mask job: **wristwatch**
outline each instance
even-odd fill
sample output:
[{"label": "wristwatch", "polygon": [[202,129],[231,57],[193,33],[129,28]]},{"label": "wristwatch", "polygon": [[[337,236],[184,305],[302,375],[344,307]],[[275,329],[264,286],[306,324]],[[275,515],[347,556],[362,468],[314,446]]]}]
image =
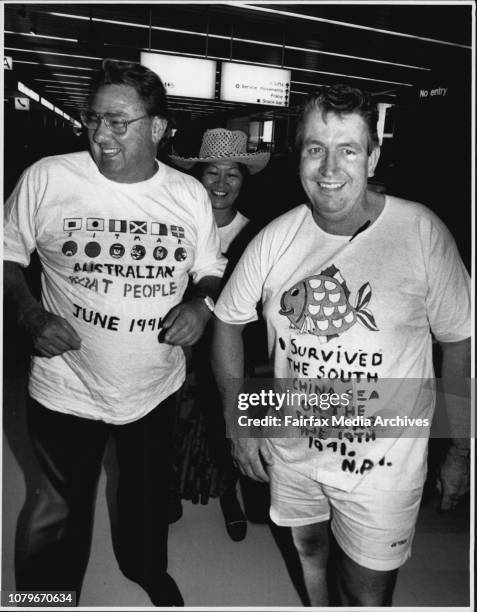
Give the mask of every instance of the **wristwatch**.
[{"label": "wristwatch", "polygon": [[214,312],[215,307],[215,303],[213,299],[210,296],[206,295],[204,296],[197,296],[202,298],[204,302],[208,309],[212,312]]}]

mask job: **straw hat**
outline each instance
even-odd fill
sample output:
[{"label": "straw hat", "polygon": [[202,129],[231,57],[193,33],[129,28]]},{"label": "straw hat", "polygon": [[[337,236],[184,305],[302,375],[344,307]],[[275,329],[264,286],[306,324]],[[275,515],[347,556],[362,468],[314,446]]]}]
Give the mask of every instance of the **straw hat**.
[{"label": "straw hat", "polygon": [[196,163],[211,163],[225,160],[243,164],[247,166],[252,175],[262,170],[267,164],[270,158],[270,152],[247,153],[247,137],[245,133],[241,131],[231,131],[221,128],[207,130],[204,134],[200,150],[199,157],[187,158],[171,155],[170,158],[174,163],[183,168],[189,169]]}]

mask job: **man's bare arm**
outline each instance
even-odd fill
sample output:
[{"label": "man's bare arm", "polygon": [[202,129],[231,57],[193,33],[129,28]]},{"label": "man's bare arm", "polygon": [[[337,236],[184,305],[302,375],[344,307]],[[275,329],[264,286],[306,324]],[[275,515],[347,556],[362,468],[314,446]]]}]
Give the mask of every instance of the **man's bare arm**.
[{"label": "man's bare arm", "polygon": [[200,339],[205,329],[207,322],[210,320],[212,313],[205,303],[203,296],[209,296],[215,301],[220,290],[221,282],[221,278],[213,276],[206,276],[199,281],[195,286],[193,295],[190,299],[175,306],[169,311],[163,322],[163,331],[161,334],[161,340],[169,344],[182,346],[184,347],[193,345]]},{"label": "man's bare arm", "polygon": [[[237,429],[234,421],[237,417],[237,394],[240,390],[244,376],[244,358],[243,331],[246,325],[233,325],[225,323],[215,317],[211,359],[212,367],[222,401],[225,417],[229,433]],[[231,439],[232,455],[243,474],[255,480],[268,482],[269,478],[265,466],[272,463],[272,457],[264,439],[249,437],[236,437]]]},{"label": "man's bare arm", "polygon": [[4,266],[4,290],[6,300],[12,303],[16,313],[18,323],[32,338],[35,353],[44,357],[52,357],[63,353],[69,350],[78,350],[81,345],[81,339],[71,325],[63,318],[45,310],[32,294],[27,283],[21,266],[17,262],[5,261]]},{"label": "man's bare arm", "polygon": [[[467,425],[470,421],[470,412],[464,411],[461,405],[456,405],[452,398],[469,398],[469,411],[470,411],[470,381],[471,345],[470,338],[459,342],[448,343],[440,342],[442,353],[442,389],[447,412],[447,419],[451,428],[452,442],[440,471],[439,479],[441,498],[440,507],[442,511],[454,509],[462,495],[467,492],[469,485],[469,469],[470,435]],[[462,437],[459,436],[459,432],[463,432]]]}]

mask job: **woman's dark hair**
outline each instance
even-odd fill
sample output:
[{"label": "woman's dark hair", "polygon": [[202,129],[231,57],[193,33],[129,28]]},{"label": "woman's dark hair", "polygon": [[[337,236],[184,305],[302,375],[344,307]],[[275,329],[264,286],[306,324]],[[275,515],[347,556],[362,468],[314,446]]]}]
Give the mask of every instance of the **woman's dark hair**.
[{"label": "woman's dark hair", "polygon": [[[206,166],[214,162],[198,162],[191,168],[191,174],[200,181],[201,181],[202,176]],[[250,176],[250,172],[247,166],[243,163],[237,162],[238,167],[242,176],[242,188],[247,181]]]},{"label": "woman's dark hair", "polygon": [[137,92],[144,104],[148,115],[168,119],[168,109],[166,91],[164,86],[161,80],[157,74],[141,64],[130,62],[107,59],[103,60],[101,69],[94,73],[91,88],[91,98],[97,93],[98,89],[105,85],[118,84],[127,85],[133,87]]},{"label": "woman's dark hair", "polygon": [[309,113],[316,110],[321,111],[325,120],[328,113],[333,113],[340,116],[349,114],[356,113],[362,117],[366,124],[368,129],[368,156],[379,144],[379,140],[377,132],[378,112],[377,106],[373,101],[368,93],[362,90],[342,84],[338,84],[328,88],[324,87],[320,88],[309,97],[302,108],[297,126],[296,143],[296,148],[301,149],[303,142],[303,135],[305,122]]}]

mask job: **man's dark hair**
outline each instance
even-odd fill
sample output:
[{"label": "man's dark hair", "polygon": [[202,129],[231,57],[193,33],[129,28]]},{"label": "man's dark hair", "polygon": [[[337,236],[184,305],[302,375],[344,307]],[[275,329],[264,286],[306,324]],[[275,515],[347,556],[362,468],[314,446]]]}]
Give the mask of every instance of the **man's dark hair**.
[{"label": "man's dark hair", "polygon": [[146,111],[150,116],[157,116],[161,118],[168,119],[168,109],[166,91],[164,86],[161,80],[157,74],[141,64],[130,62],[105,59],[102,63],[101,69],[94,74],[91,87],[91,97],[93,97],[102,86],[115,84],[132,86],[135,89],[145,105]]},{"label": "man's dark hair", "polygon": [[325,120],[328,113],[333,113],[339,116],[356,113],[362,117],[368,128],[368,156],[379,144],[379,140],[377,132],[378,112],[377,106],[373,101],[368,93],[357,88],[342,84],[338,84],[330,87],[321,87],[309,97],[302,108],[297,126],[296,143],[296,147],[300,150],[303,143],[303,134],[305,122],[309,113],[316,110],[321,111]]}]

